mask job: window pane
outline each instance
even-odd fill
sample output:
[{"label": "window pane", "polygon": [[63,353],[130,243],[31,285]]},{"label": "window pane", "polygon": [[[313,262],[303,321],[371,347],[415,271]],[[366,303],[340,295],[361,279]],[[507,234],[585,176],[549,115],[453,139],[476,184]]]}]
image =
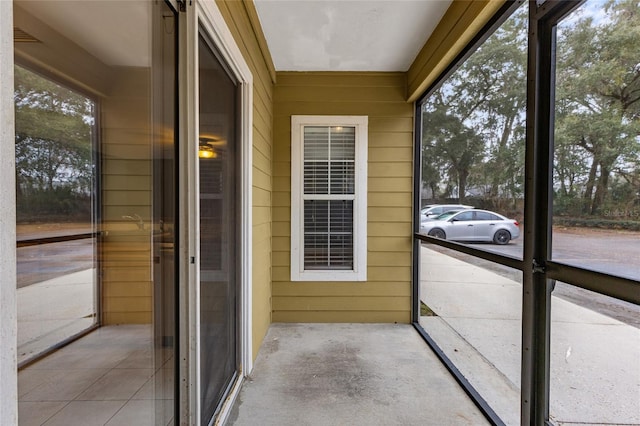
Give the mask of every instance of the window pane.
[{"label": "window pane", "polygon": [[354,160],[355,156],[355,127],[331,127],[331,160]]},{"label": "window pane", "polygon": [[305,269],[353,269],[353,200],[304,200],[304,261]]},{"label": "window pane", "polygon": [[332,127],[306,126],[304,130],[304,194],[353,194],[355,187],[355,171],[354,167],[355,153],[355,127],[342,127],[338,126]]},{"label": "window pane", "polygon": [[640,278],[640,152],[640,103],[637,98],[640,91],[639,65],[640,61],[640,7],[637,2],[615,1],[611,2],[591,1],[586,3],[558,25],[557,34],[556,85],[553,196],[553,259],[586,268],[636,279]]},{"label": "window pane", "polygon": [[329,128],[325,126],[321,127],[311,126],[306,126],[304,129],[304,160],[329,160]]},{"label": "window pane", "polygon": [[348,200],[340,201],[329,201],[330,215],[330,228],[331,234],[353,234],[353,201]]},{"label": "window pane", "polygon": [[551,310],[550,399],[550,414],[557,424],[640,424],[640,307],[632,304],[558,282],[553,292]]},{"label": "window pane", "polygon": [[520,407],[522,280],[522,272],[504,266],[430,244],[423,244],[420,253],[420,324],[473,386],[507,425],[520,425]]},{"label": "window pane", "polygon": [[324,234],[305,234],[304,239],[305,250],[304,259],[304,265],[305,269],[328,269],[328,236],[325,232]]},{"label": "window pane", "polygon": [[473,220],[473,212],[464,212],[454,216],[455,220],[460,221],[469,221]]},{"label": "window pane", "polygon": [[329,220],[328,211],[328,201],[324,200],[305,200],[304,205],[304,224],[305,234],[316,233],[321,233],[326,234],[328,231]]},{"label": "window pane", "polygon": [[355,184],[355,171],[353,162],[339,161],[332,161],[330,167],[330,184],[331,194],[354,194]]},{"label": "window pane", "polygon": [[[436,89],[430,94],[421,106],[422,177],[421,182],[421,206],[457,203],[495,212],[520,223],[524,214],[524,166],[527,50],[527,4],[525,1],[471,56]],[[465,232],[457,232],[445,235],[447,239],[472,243],[486,242],[473,247],[521,258],[523,238],[512,234],[510,239],[495,238],[495,232],[477,232],[472,226]],[[426,216],[421,217],[421,226],[432,219]],[[485,244],[496,241],[502,244]]]},{"label": "window pane", "polygon": [[328,168],[330,164],[326,161],[315,161],[313,162],[305,161],[304,166],[304,194],[327,194],[329,190],[329,173]]},{"label": "window pane", "polygon": [[348,270],[353,269],[353,238],[352,234],[339,235],[331,234],[330,239],[330,256],[329,262],[333,270],[334,269],[346,269]]}]

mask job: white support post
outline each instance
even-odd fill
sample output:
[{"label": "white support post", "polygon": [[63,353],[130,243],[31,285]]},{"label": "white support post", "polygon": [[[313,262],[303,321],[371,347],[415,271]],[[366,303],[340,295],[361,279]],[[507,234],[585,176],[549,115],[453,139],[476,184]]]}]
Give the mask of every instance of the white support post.
[{"label": "white support post", "polygon": [[0,424],[9,426],[17,424],[17,318],[16,275],[15,166],[14,104],[13,98],[14,84],[13,24],[13,1],[0,1]]}]

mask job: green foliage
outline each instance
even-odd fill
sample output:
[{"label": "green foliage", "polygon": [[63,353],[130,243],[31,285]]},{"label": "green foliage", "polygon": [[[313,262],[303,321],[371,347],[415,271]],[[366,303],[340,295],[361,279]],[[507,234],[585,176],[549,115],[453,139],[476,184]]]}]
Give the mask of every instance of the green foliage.
[{"label": "green foliage", "polygon": [[[606,217],[606,212],[640,205],[640,48],[640,0],[609,0],[605,2],[587,1],[560,22],[557,28],[554,157],[554,215]],[[523,196],[526,95],[527,39],[527,8],[524,4],[485,41],[423,104],[423,184],[431,198],[453,197],[478,206],[491,206],[503,212],[516,210]]]},{"label": "green foliage", "polygon": [[557,226],[574,227],[596,228],[605,229],[613,229],[631,231],[640,231],[640,221],[628,220],[617,220],[598,218],[572,217],[554,217],[553,223]]},{"label": "green foliage", "polygon": [[555,147],[556,156],[555,173],[564,195],[580,194],[584,200],[583,213],[592,214],[602,214],[603,207],[612,201],[612,187],[625,178],[628,185],[627,200],[618,200],[624,202],[632,202],[633,194],[640,195],[640,180],[636,178],[640,161],[640,50],[640,3],[636,1],[608,1],[604,8],[607,19],[595,19],[587,13],[588,9],[576,12],[575,17],[558,26],[556,118]]},{"label": "green foliage", "polygon": [[[19,218],[70,214],[91,208],[90,197],[93,191],[94,169],[92,133],[94,120],[93,115],[94,104],[88,98],[16,65],[14,97],[16,112],[16,151],[17,213]],[[89,207],[81,207],[82,201]]]},{"label": "green foliage", "polygon": [[89,195],[79,194],[69,187],[57,187],[52,189],[32,189],[27,193],[17,199],[17,207],[16,218],[19,223],[37,222],[45,219],[51,221],[85,221],[90,222],[92,215],[92,201]]},{"label": "green foliage", "polygon": [[427,101],[423,106],[423,185],[431,189],[433,197],[455,197],[462,202],[469,196],[477,196],[479,192],[491,199],[508,198],[512,205],[523,195],[524,119],[526,76],[526,7],[521,7],[512,18],[505,22]]}]

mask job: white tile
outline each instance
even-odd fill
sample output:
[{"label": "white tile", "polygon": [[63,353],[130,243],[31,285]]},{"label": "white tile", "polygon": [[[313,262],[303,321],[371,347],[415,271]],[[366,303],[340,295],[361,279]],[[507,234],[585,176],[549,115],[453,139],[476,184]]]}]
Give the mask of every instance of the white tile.
[{"label": "white tile", "polygon": [[105,426],[150,426],[167,424],[173,416],[173,401],[136,400],[131,400],[124,405],[118,412]]},{"label": "white tile", "polygon": [[109,370],[99,369],[82,369],[78,370],[51,370],[43,375],[43,381],[37,386],[19,398],[23,401],[68,401],[72,400],[88,388],[104,375]]},{"label": "white tile", "polygon": [[162,369],[156,372],[133,397],[132,399],[143,399],[147,400],[156,399],[162,399],[166,400],[174,398],[174,370]]},{"label": "white tile", "polygon": [[55,376],[57,374],[56,370],[36,370],[28,368],[18,372],[18,392],[19,400],[29,392],[46,382],[50,382]]},{"label": "white tile", "polygon": [[65,401],[45,402],[29,402],[25,401],[19,402],[18,406],[19,426],[40,426],[51,417],[61,410],[69,402]]},{"label": "white tile", "polygon": [[59,412],[46,422],[43,426],[103,426],[115,415],[127,401],[72,401]]},{"label": "white tile", "polygon": [[102,343],[99,347],[74,346],[72,345],[64,348],[52,354],[29,367],[31,369],[46,369],[51,370],[74,369],[113,368],[127,357],[129,351],[111,346],[106,343]]},{"label": "white tile", "polygon": [[149,369],[153,368],[153,360],[152,353],[150,348],[143,349],[138,349],[134,350],[123,360],[114,368],[145,368]]},{"label": "white tile", "polygon": [[142,388],[142,387],[153,374],[153,369],[113,369],[103,376],[90,387],[76,398],[78,400],[128,400],[138,391]]}]

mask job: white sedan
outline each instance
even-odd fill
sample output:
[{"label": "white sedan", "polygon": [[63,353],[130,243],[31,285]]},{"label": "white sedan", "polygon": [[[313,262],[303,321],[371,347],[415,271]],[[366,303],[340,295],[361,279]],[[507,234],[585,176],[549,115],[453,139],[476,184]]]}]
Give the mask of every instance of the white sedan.
[{"label": "white sedan", "polygon": [[458,241],[484,241],[502,245],[507,244],[511,240],[519,237],[520,232],[518,222],[491,211],[471,209],[471,210],[454,211],[445,213],[433,219],[421,221],[421,232],[434,237],[439,238]]}]

